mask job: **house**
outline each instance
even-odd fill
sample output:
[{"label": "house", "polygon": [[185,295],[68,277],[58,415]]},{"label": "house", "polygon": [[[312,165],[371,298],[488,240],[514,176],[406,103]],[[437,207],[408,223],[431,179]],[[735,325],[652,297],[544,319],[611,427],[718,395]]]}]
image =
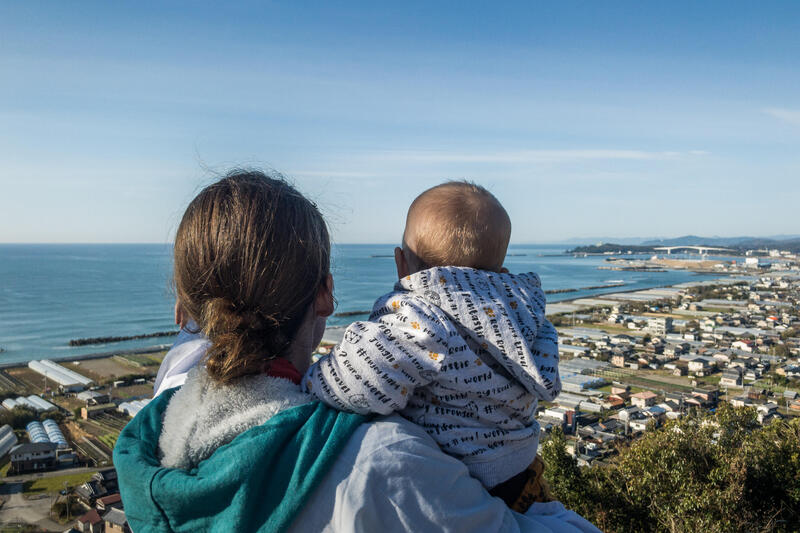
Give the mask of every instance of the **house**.
[{"label": "house", "polygon": [[643,413],[648,417],[656,421],[657,424],[660,424],[667,412],[665,408],[655,405],[653,405],[644,410]]},{"label": "house", "polygon": [[631,395],[631,401],[633,405],[642,409],[654,405],[657,399],[657,395],[651,391],[643,391],[638,393]]},{"label": "house", "polygon": [[627,398],[630,394],[630,386],[616,383],[613,383],[610,390],[610,394],[618,396],[622,398]]},{"label": "house", "polygon": [[744,379],[750,381],[754,381],[760,378],[761,374],[761,372],[756,369],[750,369],[746,371],[744,375]]},{"label": "house", "polygon": [[131,533],[131,529],[128,524],[123,510],[116,508],[112,508],[102,515],[105,526],[105,533]]},{"label": "house", "polygon": [[720,385],[727,387],[741,387],[743,382],[742,381],[742,375],[741,368],[737,367],[731,367],[723,370],[721,379],[720,380]]},{"label": "house", "polygon": [[84,506],[89,507],[93,507],[98,499],[105,496],[109,493],[102,484],[92,479],[78,486],[74,491]]},{"label": "house", "polygon": [[745,407],[753,405],[752,400],[746,396],[739,396],[731,399],[730,404],[734,407]]},{"label": "house", "polygon": [[620,368],[624,367],[626,363],[626,359],[624,355],[617,354],[612,356],[611,360],[611,364],[616,367],[620,367]]},{"label": "house", "polygon": [[118,486],[116,470],[112,467],[99,471],[92,475],[91,479],[75,489],[75,493],[81,501],[87,507],[91,507],[95,506],[96,502],[104,502],[100,505],[103,510],[106,506],[111,507],[115,507],[116,496],[118,496]]},{"label": "house", "polygon": [[116,493],[103,497],[97,498],[95,506],[98,511],[102,513],[112,508],[122,508],[122,504],[121,497],[120,493]]},{"label": "house", "polygon": [[88,405],[81,408],[81,417],[85,420],[97,417],[104,413],[108,412],[112,412],[116,410],[117,406],[113,403],[104,403],[106,404]]},{"label": "house", "polygon": [[697,373],[699,374],[707,372],[716,364],[713,358],[705,356],[697,356],[688,361],[688,368],[689,372]]},{"label": "house", "polygon": [[623,421],[627,421],[631,419],[639,417],[643,417],[643,416],[639,407],[629,407],[619,411],[618,415],[617,415],[619,419]]},{"label": "house", "polygon": [[755,341],[744,339],[746,340],[738,340],[732,343],[731,346],[732,348],[740,350],[747,352],[753,352],[755,345]]},{"label": "house", "polygon": [[110,402],[110,398],[109,394],[105,393],[101,393],[96,391],[87,390],[77,394],[76,397],[79,401],[85,402],[87,406],[92,405],[96,405],[108,403]]},{"label": "house", "polygon": [[612,409],[624,406],[625,400],[621,397],[613,394],[608,396],[606,400],[608,405],[603,407],[607,409]]},{"label": "house", "polygon": [[26,472],[52,470],[56,467],[56,451],[57,447],[56,443],[46,442],[31,443],[30,442],[17,445],[11,449],[10,454],[11,466],[10,471],[17,474]]},{"label": "house", "polygon": [[677,356],[683,354],[687,352],[687,346],[682,344],[670,343],[665,346],[663,353],[668,356]]},{"label": "house", "polygon": [[102,484],[108,493],[113,493],[118,491],[117,471],[113,468],[106,468],[97,472],[92,476],[92,480]]},{"label": "house", "polygon": [[103,533],[104,523],[96,509],[92,509],[77,519],[75,523],[75,529],[82,533]]}]

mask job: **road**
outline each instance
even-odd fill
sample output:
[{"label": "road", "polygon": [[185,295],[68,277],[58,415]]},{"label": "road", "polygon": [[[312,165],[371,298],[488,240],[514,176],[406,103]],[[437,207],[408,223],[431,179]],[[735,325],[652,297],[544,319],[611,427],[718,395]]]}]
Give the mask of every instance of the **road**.
[{"label": "road", "polygon": [[0,493],[5,501],[0,510],[0,523],[4,524],[13,523],[22,523],[33,524],[47,531],[64,531],[67,527],[49,519],[51,500],[51,495],[45,495],[36,499],[27,500],[22,496],[23,482],[6,482],[0,488]]},{"label": "road", "polygon": [[0,496],[5,502],[0,509],[0,524],[16,523],[17,522],[33,524],[47,531],[64,531],[67,527],[50,519],[49,515],[53,494],[34,495],[31,499],[24,499],[23,494],[23,487],[25,482],[45,478],[57,477],[71,474],[96,472],[98,468],[86,467],[57,470],[45,472],[25,474],[3,478],[0,487]]},{"label": "road", "polygon": [[72,474],[87,472],[98,472],[98,467],[75,467],[77,468],[63,469],[44,472],[23,474],[15,476],[9,476],[0,480],[6,483],[10,483],[32,481],[43,478],[57,477]]}]

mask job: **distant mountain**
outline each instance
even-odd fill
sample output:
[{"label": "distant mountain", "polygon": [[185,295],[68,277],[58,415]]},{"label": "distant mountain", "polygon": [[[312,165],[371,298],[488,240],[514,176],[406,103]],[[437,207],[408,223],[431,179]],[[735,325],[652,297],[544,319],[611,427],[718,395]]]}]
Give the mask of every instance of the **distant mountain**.
[{"label": "distant mountain", "polygon": [[696,246],[700,245],[726,247],[741,248],[773,247],[780,244],[782,246],[789,244],[800,239],[800,235],[785,235],[766,237],[754,237],[750,236],[730,237],[703,237],[692,235],[689,235],[680,237],[668,239],[649,240],[640,243],[645,246]]},{"label": "distant mountain", "polygon": [[620,243],[602,243],[591,245],[578,246],[571,250],[566,253],[658,253],[657,247],[666,246],[712,246],[728,248],[735,254],[743,254],[749,250],[778,249],[800,254],[800,238],[778,240],[763,238],[746,237],[736,238],[723,238],[717,237],[707,238],[692,236],[686,236],[681,238],[650,241],[641,245],[628,245]]},{"label": "distant mountain", "polygon": [[741,242],[754,239],[754,237],[703,237],[692,235],[688,235],[674,238],[643,241],[642,245],[651,246],[695,246],[699,245],[720,246],[734,246]]},{"label": "distant mountain", "polygon": [[558,240],[557,244],[592,245],[607,243],[613,243],[620,245],[663,246],[698,245],[721,246],[735,246],[741,243],[751,241],[791,241],[800,239],[800,234],[782,234],[758,237],[749,236],[729,237],[705,237],[690,235],[672,238],[646,237],[631,237],[627,238],[613,237],[583,237]]}]

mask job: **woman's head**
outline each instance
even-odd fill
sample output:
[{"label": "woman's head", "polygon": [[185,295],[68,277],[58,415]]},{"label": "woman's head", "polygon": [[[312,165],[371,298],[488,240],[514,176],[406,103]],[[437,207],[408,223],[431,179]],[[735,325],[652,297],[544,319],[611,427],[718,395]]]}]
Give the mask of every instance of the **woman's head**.
[{"label": "woman's head", "polygon": [[259,373],[268,359],[285,355],[329,273],[330,244],[327,227],[318,209],[279,175],[269,176],[257,171],[234,171],[199,193],[186,210],[179,226],[174,247],[174,277],[178,300],[186,313],[195,321],[211,341],[206,366],[211,377],[223,383],[244,375]]}]

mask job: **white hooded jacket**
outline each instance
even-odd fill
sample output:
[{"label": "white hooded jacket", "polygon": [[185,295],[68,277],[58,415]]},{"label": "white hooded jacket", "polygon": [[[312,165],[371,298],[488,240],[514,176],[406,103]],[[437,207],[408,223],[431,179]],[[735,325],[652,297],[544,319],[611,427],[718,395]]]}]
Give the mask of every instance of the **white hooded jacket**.
[{"label": "white hooded jacket", "polygon": [[386,414],[396,411],[424,428],[445,452],[461,460],[486,487],[492,487],[520,473],[535,459],[540,429],[534,417],[538,400],[552,400],[559,392],[557,333],[545,317],[545,299],[537,274],[504,274],[459,267],[435,267],[406,277],[397,283],[394,291],[376,300],[370,320],[349,325],[341,343],[309,369],[303,382],[304,389],[335,408],[357,412]]}]

